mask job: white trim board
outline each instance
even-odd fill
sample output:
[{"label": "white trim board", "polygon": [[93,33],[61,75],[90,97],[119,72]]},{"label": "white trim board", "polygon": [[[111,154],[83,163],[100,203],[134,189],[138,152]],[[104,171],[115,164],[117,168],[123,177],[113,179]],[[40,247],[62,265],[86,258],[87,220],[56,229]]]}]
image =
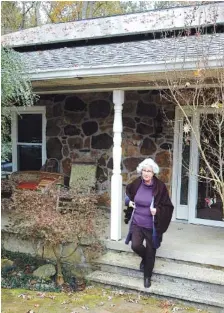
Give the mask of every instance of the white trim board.
[{"label": "white trim board", "polygon": [[[54,90],[56,89],[51,89],[51,87],[47,87],[50,89],[40,90],[41,87],[34,87],[34,92],[40,95],[43,94],[56,94],[54,93],[61,94],[82,93],[84,92],[88,93],[97,92],[106,92],[116,90],[121,90],[121,87],[114,87],[108,88],[103,87],[99,88],[91,87],[91,85],[89,89],[82,89],[82,86],[79,86],[79,89],[74,89],[71,85],[70,89],[63,89],[64,87],[59,88],[61,89]],[[122,90],[126,91],[135,90],[153,90],[157,89],[158,90],[167,89],[168,87],[164,85],[165,86],[152,86],[148,85],[150,86],[138,87],[129,87],[122,87]],[[216,84],[208,84],[204,85],[204,88],[218,87],[220,85]],[[178,89],[185,88],[187,86],[181,85],[177,87],[180,88]],[[196,85],[191,84],[191,88],[196,88]]]}]

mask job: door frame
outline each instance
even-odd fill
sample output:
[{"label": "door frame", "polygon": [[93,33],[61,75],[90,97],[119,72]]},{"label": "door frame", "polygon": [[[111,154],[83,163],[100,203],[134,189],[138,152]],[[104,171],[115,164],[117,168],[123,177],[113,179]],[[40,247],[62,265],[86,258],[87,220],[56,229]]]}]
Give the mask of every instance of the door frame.
[{"label": "door frame", "polygon": [[[178,181],[180,177],[181,173],[181,162],[180,157],[181,153],[183,136],[180,133],[180,124],[179,122],[183,115],[180,108],[176,106],[175,111],[174,141],[173,161],[172,190],[172,201],[174,205],[174,211],[173,220],[182,220],[176,216],[180,213],[178,210],[187,209],[186,216],[183,220],[186,220],[188,223],[206,225],[211,226],[224,227],[224,221],[218,221],[212,220],[202,219],[195,217],[195,213],[197,201],[198,185],[198,181],[197,177],[199,162],[199,152],[195,136],[191,133],[190,157],[189,172],[188,200],[188,206],[183,206],[178,203],[180,189],[178,186]],[[199,129],[200,115],[205,110],[202,108],[198,108],[197,114],[192,115],[192,113],[188,107],[183,107],[186,113],[192,116],[194,128],[197,131],[196,136],[200,135]],[[214,113],[214,108],[207,108],[206,112],[210,113]]]}]

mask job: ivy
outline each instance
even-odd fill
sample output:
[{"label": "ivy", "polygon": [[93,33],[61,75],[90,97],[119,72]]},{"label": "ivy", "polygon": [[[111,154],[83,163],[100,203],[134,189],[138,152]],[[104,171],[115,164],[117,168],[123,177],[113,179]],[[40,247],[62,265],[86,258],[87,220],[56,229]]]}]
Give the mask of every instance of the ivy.
[{"label": "ivy", "polygon": [[47,261],[41,258],[31,256],[33,255],[18,252],[14,252],[3,249],[1,251],[1,257],[4,259],[9,259],[14,261],[13,266],[9,266],[2,269],[1,284],[2,288],[12,289],[13,288],[21,288],[30,290],[56,292],[61,292],[61,287],[56,286],[55,278],[51,279],[44,279],[36,277],[30,274],[25,274],[26,267],[27,265],[33,268],[37,268],[42,265],[47,264]]}]

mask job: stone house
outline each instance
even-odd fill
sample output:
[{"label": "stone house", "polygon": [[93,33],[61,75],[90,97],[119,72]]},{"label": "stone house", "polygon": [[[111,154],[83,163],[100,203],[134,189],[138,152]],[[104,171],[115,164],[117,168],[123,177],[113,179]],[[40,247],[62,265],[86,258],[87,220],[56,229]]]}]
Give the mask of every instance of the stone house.
[{"label": "stone house", "polygon": [[[170,191],[175,208],[173,219],[198,224],[223,227],[222,215],[214,220],[200,212],[197,205],[198,195],[198,183],[194,175],[183,175],[182,161],[185,157],[189,158],[189,166],[197,167],[197,158],[193,158],[192,150],[182,156],[183,128],[183,119],[179,110],[169,101],[162,96],[167,87],[166,74],[180,76],[192,77],[202,50],[206,56],[211,78],[216,69],[220,67],[220,60],[224,52],[224,38],[222,25],[224,21],[224,3],[216,3],[195,7],[188,7],[154,11],[50,25],[29,29],[2,36],[2,44],[13,48],[22,54],[27,66],[27,71],[31,78],[34,90],[40,97],[37,104],[26,109],[20,108],[13,112],[12,130],[13,152],[13,170],[39,170],[48,158],[56,158],[59,162],[61,171],[69,178],[72,162],[95,162],[97,169],[97,187],[101,197],[101,204],[111,209],[111,240],[121,240],[123,196],[125,185],[135,177],[137,164],[147,157],[153,157],[161,169],[160,178],[166,183]],[[195,30],[202,26],[208,30],[207,34],[201,35],[200,41]],[[209,33],[215,23],[218,31],[215,36]],[[183,35],[173,37],[175,31]],[[186,28],[192,35],[186,36]],[[24,119],[18,118],[19,112]],[[187,24],[190,15],[191,23]],[[215,16],[215,21],[210,18]]]}]

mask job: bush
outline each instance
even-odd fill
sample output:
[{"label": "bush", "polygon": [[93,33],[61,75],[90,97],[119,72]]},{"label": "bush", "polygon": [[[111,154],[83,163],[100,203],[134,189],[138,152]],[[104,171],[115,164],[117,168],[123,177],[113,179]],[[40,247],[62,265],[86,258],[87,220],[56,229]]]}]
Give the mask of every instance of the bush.
[{"label": "bush", "polygon": [[60,285],[64,283],[61,263],[63,258],[69,257],[63,254],[63,247],[68,243],[73,243],[74,247],[73,254],[85,239],[90,244],[89,248],[93,251],[95,255],[101,250],[102,246],[98,239],[97,233],[100,226],[96,223],[97,215],[97,195],[92,191],[84,194],[76,189],[68,190],[64,189],[60,189],[56,186],[53,186],[43,193],[41,191],[19,190],[15,189],[12,195],[12,204],[11,219],[13,231],[18,233],[24,239],[39,241],[45,246],[51,247],[56,258],[57,266],[57,284]]}]

